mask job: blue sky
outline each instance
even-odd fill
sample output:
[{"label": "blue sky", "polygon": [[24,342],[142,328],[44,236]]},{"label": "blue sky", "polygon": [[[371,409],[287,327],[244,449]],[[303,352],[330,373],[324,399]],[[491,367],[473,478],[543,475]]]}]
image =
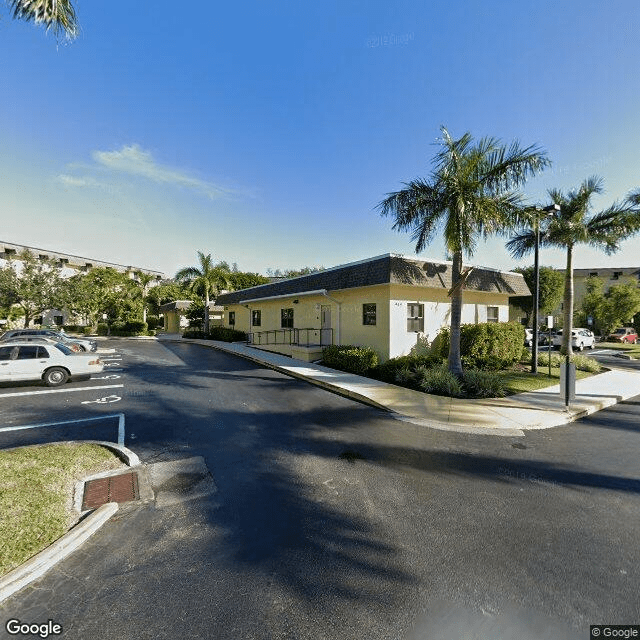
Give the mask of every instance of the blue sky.
[{"label": "blue sky", "polygon": [[[197,249],[251,271],[316,265],[331,266],[389,252],[413,254],[410,236],[391,231],[391,219],[379,217],[374,205],[414,177],[428,176],[442,124],[457,138],[465,132],[544,147],[554,166],[524,186],[529,200],[544,203],[547,188],[571,189],[593,173],[604,177],[606,193],[593,204],[601,209],[640,185],[640,37],[638,0],[513,3],[505,2],[330,0],[320,3],[250,0],[240,3],[196,2],[183,11],[176,2],[76,1],[81,33],[75,42],[58,45],[52,32],[10,19],[7,7],[0,4],[0,94],[0,240],[175,273],[178,268],[195,263]],[[614,257],[580,246],[575,257],[575,267],[639,266],[640,237],[626,241]],[[517,267],[504,248],[504,238],[480,245],[471,262],[497,268]],[[562,267],[565,255],[544,249],[541,263]],[[443,244],[437,240],[422,255],[436,259],[445,258]]]}]

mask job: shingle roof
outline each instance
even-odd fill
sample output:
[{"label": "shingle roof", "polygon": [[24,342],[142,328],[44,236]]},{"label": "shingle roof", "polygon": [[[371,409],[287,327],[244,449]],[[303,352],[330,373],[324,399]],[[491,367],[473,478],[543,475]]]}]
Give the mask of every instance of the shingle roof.
[{"label": "shingle roof", "polygon": [[[387,254],[368,259],[335,267],[311,274],[228,293],[218,296],[216,304],[223,305],[239,303],[247,300],[299,294],[310,291],[322,290],[333,291],[382,284],[405,284],[431,288],[450,289],[452,285],[451,263],[415,259],[393,254]],[[502,293],[512,296],[530,295],[531,294],[521,274],[499,271],[482,267],[475,267],[467,279],[465,289],[470,290]]]}]

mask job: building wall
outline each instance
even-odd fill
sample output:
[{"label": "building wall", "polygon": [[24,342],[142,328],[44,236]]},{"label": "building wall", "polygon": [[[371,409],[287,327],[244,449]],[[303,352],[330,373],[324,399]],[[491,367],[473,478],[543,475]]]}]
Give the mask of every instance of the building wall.
[{"label": "building wall", "polygon": [[[429,289],[392,284],[390,305],[391,313],[389,358],[409,354],[418,343],[424,341],[432,343],[442,327],[450,325],[451,306],[449,297],[444,289]],[[498,322],[507,322],[509,318],[508,296],[502,294],[471,291],[465,291],[463,295],[462,324],[482,323],[487,321],[487,307],[498,307]],[[424,305],[423,332],[409,331],[407,324],[408,306],[411,302]]]},{"label": "building wall", "polygon": [[[294,329],[321,329],[321,310],[324,305],[331,307],[331,322],[335,344],[350,344],[373,347],[383,361],[393,357],[410,353],[412,348],[422,339],[432,342],[442,327],[450,324],[450,300],[445,290],[385,284],[330,293],[332,300],[322,295],[298,296],[249,303],[250,309],[236,303],[225,307],[225,325],[247,332],[263,332],[281,329],[281,308],[294,309]],[[508,296],[502,294],[465,291],[462,318],[463,323],[487,322],[487,307],[498,307],[498,322],[509,321]],[[409,303],[424,304],[424,330],[420,332],[410,331],[407,324],[407,307]],[[363,304],[376,304],[376,325],[363,324]],[[261,310],[261,326],[250,327],[250,310]],[[291,355],[288,346],[277,347],[271,345],[266,348]],[[281,332],[277,336],[281,342],[288,343],[288,334]],[[311,343],[320,341],[318,333],[314,332],[309,334]],[[229,312],[235,312],[235,325],[229,325]],[[306,333],[300,332],[300,339],[304,341]]]}]

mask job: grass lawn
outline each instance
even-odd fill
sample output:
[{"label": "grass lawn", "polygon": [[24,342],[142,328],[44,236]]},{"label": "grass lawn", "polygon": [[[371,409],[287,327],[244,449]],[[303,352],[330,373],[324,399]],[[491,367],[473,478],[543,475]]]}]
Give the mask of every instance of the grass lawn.
[{"label": "grass lawn", "polygon": [[631,357],[635,359],[640,358],[640,344],[634,345],[610,342],[600,342],[595,345],[598,350],[599,348],[617,350],[623,352]]},{"label": "grass lawn", "polygon": [[[551,366],[551,377],[549,377],[548,365],[538,365],[538,374],[532,374],[528,365],[526,369],[522,369],[500,372],[505,384],[506,390],[508,395],[532,391],[560,383],[560,368]],[[578,370],[576,372],[576,379],[582,379],[595,374]]]},{"label": "grass lawn", "polygon": [[92,444],[55,444],[42,446],[26,447],[0,452],[0,555],[0,576],[10,571],[57,540],[75,524],[78,515],[72,509],[73,484],[87,475],[124,466],[118,457],[107,448]]}]

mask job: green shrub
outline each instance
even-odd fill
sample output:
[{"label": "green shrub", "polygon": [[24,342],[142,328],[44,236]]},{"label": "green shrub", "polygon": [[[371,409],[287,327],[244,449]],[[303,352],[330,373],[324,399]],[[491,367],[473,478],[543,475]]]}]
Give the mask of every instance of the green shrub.
[{"label": "green shrub", "polygon": [[507,394],[502,376],[496,372],[473,369],[466,369],[463,374],[463,384],[467,396],[477,398],[503,397]]},{"label": "green shrub", "polygon": [[147,331],[147,323],[136,320],[130,320],[128,321],[117,321],[112,324],[110,328],[110,334],[114,336],[123,336],[146,335]]},{"label": "green shrub", "polygon": [[89,326],[85,326],[83,329],[83,334],[86,335],[91,335],[92,333],[92,328]]},{"label": "green shrub", "polygon": [[[595,359],[584,355],[574,353],[570,358],[570,362],[574,363],[577,370],[580,370],[595,373],[601,371],[602,367]],[[538,366],[549,366],[549,358],[551,358],[551,366],[558,369],[567,357],[557,352],[547,353],[548,352],[538,354]]]},{"label": "green shrub", "polygon": [[63,330],[70,333],[77,333],[81,334],[84,333],[84,329],[85,329],[84,325],[74,325],[70,324],[68,325],[63,325]]},{"label": "green shrub", "polygon": [[204,339],[205,335],[203,331],[196,329],[190,329],[192,328],[184,330],[182,334],[182,338]]},{"label": "green shrub", "polygon": [[439,355],[407,355],[390,359],[385,362],[378,365],[370,371],[370,375],[376,379],[384,382],[393,383],[397,382],[397,373],[405,369],[412,371],[421,366],[425,366],[429,367],[440,363],[441,359]]},{"label": "green shrub", "polygon": [[109,326],[105,323],[98,323],[97,328],[97,334],[101,336],[103,336],[107,335],[109,331]]},{"label": "green shrub", "polygon": [[432,368],[424,367],[420,367],[416,370],[416,374],[419,386],[425,393],[453,397],[460,397],[464,394],[460,381],[448,370],[447,366],[443,364]]},{"label": "green shrub", "polygon": [[574,354],[571,358],[571,361],[576,365],[576,369],[593,373],[596,373],[600,371],[602,367],[595,359],[587,356],[578,354]]},{"label": "green shrub", "polygon": [[359,375],[365,375],[374,367],[378,364],[378,355],[374,350],[369,347],[363,347],[352,345],[332,345],[323,348],[323,362],[326,366],[347,372]]},{"label": "green shrub", "polygon": [[221,326],[215,326],[210,328],[208,338],[210,339],[228,342],[234,342],[245,341],[247,340],[247,336],[245,332]]},{"label": "green shrub", "polygon": [[[523,351],[524,335],[524,327],[519,323],[512,322],[502,323],[492,323],[466,324],[461,326],[461,333],[460,346],[462,363],[464,367],[488,370],[498,370],[507,368],[520,361]],[[450,329],[446,326],[440,332],[433,346],[437,346],[442,357],[448,357],[450,338]]]},{"label": "green shrub", "polygon": [[147,322],[148,328],[149,330],[153,330],[157,328],[157,327],[161,325],[160,318],[157,316],[153,315],[149,315],[147,318]]}]

